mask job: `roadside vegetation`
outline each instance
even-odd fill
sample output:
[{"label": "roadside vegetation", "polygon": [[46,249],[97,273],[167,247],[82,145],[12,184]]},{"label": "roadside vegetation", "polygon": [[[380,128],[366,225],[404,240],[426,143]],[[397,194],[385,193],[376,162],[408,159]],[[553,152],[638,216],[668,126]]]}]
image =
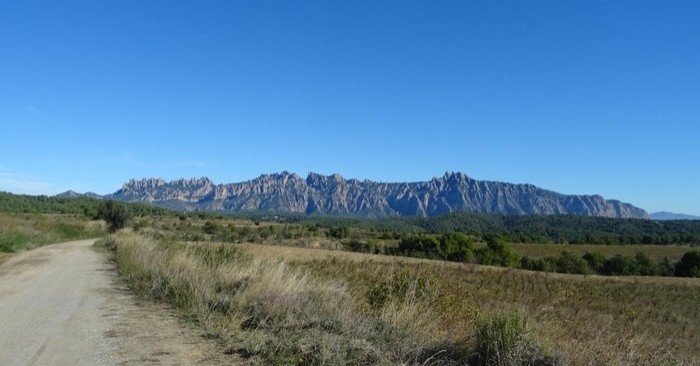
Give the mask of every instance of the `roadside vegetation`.
[{"label": "roadside vegetation", "polygon": [[202,325],[210,336],[218,338],[228,350],[248,364],[263,365],[461,365],[466,363],[484,365],[528,364],[541,365],[559,364],[559,357],[548,350],[542,342],[528,334],[523,315],[516,311],[501,314],[494,313],[480,320],[483,333],[476,333],[472,327],[444,327],[445,321],[437,312],[434,304],[438,296],[436,278],[414,277],[408,273],[392,278],[384,278],[381,287],[362,290],[350,286],[344,278],[316,274],[282,260],[257,258],[234,245],[223,243],[190,243],[168,240],[149,230],[144,234],[123,231],[97,244],[115,251],[118,269],[137,293],[173,304],[187,317]]},{"label": "roadside vegetation", "polygon": [[138,294],[170,303],[179,308],[183,316],[205,328],[207,334],[223,343],[227,351],[247,364],[331,365],[447,365],[451,364],[494,365],[690,365],[700,362],[697,345],[700,328],[700,281],[686,278],[636,277],[606,277],[553,274],[460,263],[316,249],[247,244],[239,245],[206,241],[196,243],[178,240],[159,230],[144,227],[139,234],[129,230],[112,235],[98,245],[113,249],[119,270]]},{"label": "roadside vegetation", "polygon": [[0,252],[11,253],[35,248],[43,245],[67,241],[99,237],[105,234],[104,225],[99,222],[87,220],[83,218],[70,215],[13,214],[0,213]]},{"label": "roadside vegetation", "polygon": [[67,241],[100,237],[105,235],[107,230],[114,231],[127,225],[131,217],[142,217],[161,218],[170,216],[175,217],[176,213],[164,209],[142,204],[127,204],[88,198],[73,198],[69,199],[43,196],[16,195],[0,191],[0,253],[12,253],[35,248],[44,245]]}]

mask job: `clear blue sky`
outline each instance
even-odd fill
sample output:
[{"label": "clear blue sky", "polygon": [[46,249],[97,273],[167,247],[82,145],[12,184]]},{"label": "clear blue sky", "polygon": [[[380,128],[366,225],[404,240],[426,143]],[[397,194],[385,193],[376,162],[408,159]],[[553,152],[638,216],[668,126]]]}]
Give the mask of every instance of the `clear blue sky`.
[{"label": "clear blue sky", "polygon": [[306,175],[310,171],[383,181],[426,181],[447,171],[463,171],[473,178],[533,184],[563,193],[596,194],[633,203],[649,211],[666,210],[700,215],[700,3],[693,1],[231,1],[104,1],[3,1],[0,10],[0,190],[34,194],[53,194],[69,189],[110,194],[129,178],[207,176],[219,183],[240,181],[284,170]]}]

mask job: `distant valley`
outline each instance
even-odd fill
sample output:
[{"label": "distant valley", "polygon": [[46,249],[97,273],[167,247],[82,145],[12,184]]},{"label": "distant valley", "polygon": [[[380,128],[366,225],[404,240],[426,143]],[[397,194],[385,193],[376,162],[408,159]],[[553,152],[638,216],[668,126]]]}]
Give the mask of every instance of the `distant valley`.
[{"label": "distant valley", "polygon": [[[294,173],[283,172],[274,174],[264,174],[252,180],[238,183],[218,184],[207,178],[181,179],[169,182],[156,178],[127,181],[120,190],[103,197],[128,202],[146,202],[182,211],[266,212],[285,214],[326,215],[354,215],[368,217],[411,216],[428,217],[454,212],[473,212],[510,215],[535,215],[566,214],[621,218],[650,218],[645,210],[616,200],[608,200],[598,195],[565,195],[528,184],[517,184],[477,180],[458,172],[448,173],[428,181],[404,183],[388,183],[344,178],[338,174],[326,176],[310,172],[305,179]],[[72,197],[81,195],[70,191],[59,196]]]}]

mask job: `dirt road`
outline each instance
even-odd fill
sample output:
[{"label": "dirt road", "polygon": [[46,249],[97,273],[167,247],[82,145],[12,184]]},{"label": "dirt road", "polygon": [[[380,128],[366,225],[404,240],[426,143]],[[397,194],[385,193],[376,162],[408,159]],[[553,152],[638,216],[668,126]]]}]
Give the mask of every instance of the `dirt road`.
[{"label": "dirt road", "polygon": [[99,366],[108,365],[210,365],[231,364],[211,341],[206,341],[193,329],[185,328],[177,322],[171,310],[148,302],[140,302],[132,296],[118,277],[105,255],[92,248],[93,241],[89,240],[52,245],[13,256],[0,266],[0,366],[51,365]]}]

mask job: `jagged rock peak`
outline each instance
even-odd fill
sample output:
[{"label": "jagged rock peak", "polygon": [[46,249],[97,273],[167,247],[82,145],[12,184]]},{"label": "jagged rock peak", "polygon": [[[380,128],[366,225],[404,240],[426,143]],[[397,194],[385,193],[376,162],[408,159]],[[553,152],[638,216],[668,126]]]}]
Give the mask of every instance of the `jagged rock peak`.
[{"label": "jagged rock peak", "polygon": [[206,177],[179,180],[167,183],[161,179],[130,180],[123,189],[110,196],[118,199],[159,203],[180,209],[226,211],[263,211],[281,213],[332,214],[352,214],[377,217],[386,216],[431,216],[460,211],[521,215],[570,214],[595,216],[648,218],[648,214],[640,208],[614,200],[607,200],[598,195],[564,195],[528,184],[518,184],[475,180],[460,172],[448,172],[429,181],[387,183],[353,179],[346,180],[338,173],[326,176],[311,171],[304,180],[294,173],[284,171],[280,173],[266,174],[245,182],[216,185]]},{"label": "jagged rock peak", "polygon": [[141,189],[162,187],[167,183],[161,178],[145,178],[138,180],[132,178],[128,182],[123,185],[122,189],[126,190],[131,189],[139,190]]},{"label": "jagged rock peak", "polygon": [[194,178],[186,179],[182,178],[169,183],[187,187],[194,187],[209,186],[213,186],[214,182],[210,179],[206,177],[199,178]]},{"label": "jagged rock peak", "polygon": [[445,172],[443,178],[447,179],[451,179],[468,180],[469,178],[466,173],[460,172],[456,172],[452,171],[454,172]]}]

